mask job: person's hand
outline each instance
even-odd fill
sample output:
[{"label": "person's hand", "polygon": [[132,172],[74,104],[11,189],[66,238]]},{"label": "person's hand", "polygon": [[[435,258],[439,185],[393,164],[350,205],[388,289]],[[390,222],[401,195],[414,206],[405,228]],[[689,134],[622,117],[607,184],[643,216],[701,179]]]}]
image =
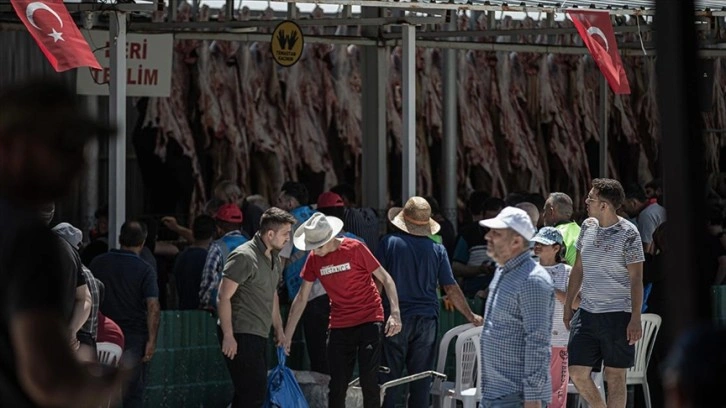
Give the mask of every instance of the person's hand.
[{"label": "person's hand", "polygon": [[454,311],[455,309],[454,303],[449,300],[448,296],[443,296],[442,298],[444,309],[448,311]]},{"label": "person's hand", "polygon": [[278,344],[283,347],[284,350],[286,355],[289,356],[291,348],[292,336],[283,336],[282,344]]},{"label": "person's hand", "polygon": [[384,330],[386,337],[391,337],[397,334],[401,331],[402,327],[401,321],[399,313],[391,313],[385,325],[385,329]]},{"label": "person's hand", "polygon": [[80,346],[80,342],[74,334],[70,339],[70,346],[73,352],[74,351],[75,352],[79,350]]},{"label": "person's hand", "polygon": [[480,290],[476,292],[475,297],[479,298],[484,299],[488,296],[488,289],[483,289],[485,290]]},{"label": "person's hand", "polygon": [[570,323],[572,319],[574,313],[573,311],[570,307],[566,306],[564,307],[563,320],[564,324],[567,330],[570,330]]},{"label": "person's hand", "polygon": [[[283,330],[276,330],[275,336],[276,338],[276,345],[277,347],[281,347],[285,345],[286,341],[286,336]],[[286,352],[286,354],[288,354],[289,355],[290,354]]]},{"label": "person's hand", "polygon": [[634,345],[642,336],[642,329],[640,316],[633,315],[627,327],[627,338],[630,345]]},{"label": "person's hand", "polygon": [[161,220],[168,229],[172,231],[178,231],[180,227],[175,217],[171,216],[166,216],[161,219]]},{"label": "person's hand", "polygon": [[237,353],[237,342],[232,334],[225,334],[223,337],[222,347],[222,351],[225,356],[231,360],[233,359]]},{"label": "person's hand", "polygon": [[542,406],[541,401],[525,401],[524,404],[524,408],[541,408]]},{"label": "person's hand", "polygon": [[483,325],[483,317],[477,314],[472,314],[472,316],[469,322],[478,327]]},{"label": "person's hand", "polygon": [[154,354],[156,346],[156,342],[154,341],[148,340],[145,347],[145,352],[143,358],[142,357],[142,362],[147,363],[151,360]]}]

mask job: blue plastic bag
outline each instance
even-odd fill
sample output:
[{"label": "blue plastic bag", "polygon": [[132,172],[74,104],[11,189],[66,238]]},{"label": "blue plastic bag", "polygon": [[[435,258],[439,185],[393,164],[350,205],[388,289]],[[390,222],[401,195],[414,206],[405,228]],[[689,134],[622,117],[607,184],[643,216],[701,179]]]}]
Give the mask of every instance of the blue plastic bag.
[{"label": "blue plastic bag", "polygon": [[273,368],[268,375],[267,395],[264,408],[309,408],[302,391],[298,384],[292,371],[286,367],[286,356],[282,347],[277,347],[277,354],[279,363],[277,367]]}]

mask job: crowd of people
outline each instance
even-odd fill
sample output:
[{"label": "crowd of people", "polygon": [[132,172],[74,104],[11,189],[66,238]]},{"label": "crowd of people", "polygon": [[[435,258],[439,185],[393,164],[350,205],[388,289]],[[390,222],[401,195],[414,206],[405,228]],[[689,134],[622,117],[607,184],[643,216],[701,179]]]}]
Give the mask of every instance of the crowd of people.
[{"label": "crowd of people", "polygon": [[[379,383],[434,368],[441,301],[454,308],[470,323],[482,327],[480,376],[483,407],[565,407],[569,378],[592,407],[625,407],[627,369],[634,364],[634,345],[642,337],[641,312],[658,313],[668,325],[663,270],[665,215],[663,192],[658,182],[625,188],[613,179],[594,179],[581,216],[568,194],[554,191],[547,197],[517,192],[501,198],[479,191],[472,193],[457,228],[442,215],[435,198],[415,196],[379,215],[374,209],[358,207],[354,188],[343,184],[321,194],[311,205],[305,184],[288,180],[271,203],[259,196],[245,197],[235,182],[219,182],[206,209],[185,228],[174,217],[129,219],[120,227],[119,248],[108,248],[108,209],[100,208],[90,242],[83,246],[83,232],[67,222],[56,223],[54,202],[66,193],[83,168],[85,143],[93,136],[111,131],[83,114],[74,95],[58,84],[45,82],[10,89],[0,96],[0,271],[5,282],[0,298],[4,299],[0,340],[0,398],[5,406],[103,406],[122,392],[123,407],[142,407],[147,364],[154,358],[162,308],[203,309],[217,317],[220,347],[234,386],[231,407],[262,407],[266,393],[269,334],[288,353],[301,326],[312,370],[330,375],[328,403],[331,408],[344,407],[348,385],[357,364],[365,407],[394,407],[402,397],[396,389],[380,401]],[[717,206],[708,214],[712,239],[703,256],[713,260],[708,284],[725,284],[726,270],[722,210]],[[677,399],[703,398],[683,373],[695,370],[678,354],[666,379],[667,393]],[[118,369],[101,369],[96,358],[97,343],[113,343],[124,351]],[[408,386],[407,406],[417,408],[429,406],[431,379],[421,379]],[[601,369],[608,386],[605,402],[589,374]],[[659,340],[653,358],[661,362],[673,339]],[[712,339],[697,334],[680,346],[687,351]],[[160,223],[180,237],[172,242],[158,240]],[[482,298],[484,310],[471,310],[469,299]],[[659,404],[660,387],[653,387],[655,406]],[[280,304],[291,306],[285,319]],[[171,279],[163,276],[168,263]],[[50,120],[32,120],[38,114]]]}]

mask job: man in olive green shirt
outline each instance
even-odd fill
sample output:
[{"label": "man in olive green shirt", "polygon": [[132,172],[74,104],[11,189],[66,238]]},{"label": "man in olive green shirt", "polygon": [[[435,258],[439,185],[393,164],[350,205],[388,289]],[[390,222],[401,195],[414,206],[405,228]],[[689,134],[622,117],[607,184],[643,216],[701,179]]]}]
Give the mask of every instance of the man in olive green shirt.
[{"label": "man in olive green shirt", "polygon": [[234,396],[231,408],[258,408],[263,406],[266,393],[267,373],[267,343],[270,327],[274,327],[278,345],[283,344],[285,339],[276,288],[281,276],[282,267],[279,252],[290,239],[292,226],[296,223],[295,217],[279,208],[273,207],[264,212],[261,218],[259,230],[251,240],[232,251],[226,261],[219,291],[218,309],[219,319],[219,336],[223,354],[234,385]]}]

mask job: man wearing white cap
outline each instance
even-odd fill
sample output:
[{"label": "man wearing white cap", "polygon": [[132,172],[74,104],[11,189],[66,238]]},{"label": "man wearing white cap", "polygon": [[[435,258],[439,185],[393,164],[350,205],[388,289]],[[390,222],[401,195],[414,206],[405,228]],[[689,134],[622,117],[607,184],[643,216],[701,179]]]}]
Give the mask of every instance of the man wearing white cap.
[{"label": "man wearing white cap", "polygon": [[[285,332],[285,348],[288,353],[294,331],[305,307],[314,282],[318,279],[330,297],[331,307],[328,340],[328,358],[330,373],[328,404],[329,408],[344,408],[347,389],[357,358],[365,408],[380,408],[380,397],[377,376],[381,358],[382,333],[391,337],[401,331],[400,315],[395,283],[364,244],[356,240],[338,236],[343,226],[343,221],[335,217],[316,213],[295,231],[293,243],[299,250],[310,251],[301,273],[302,284],[292,304]],[[391,314],[383,329],[384,316],[381,298],[373,277],[382,283],[391,304]]]},{"label": "man wearing white cap", "polygon": [[528,245],[536,231],[526,211],[512,207],[506,207],[494,218],[479,221],[481,225],[490,229],[485,237],[487,241],[487,253],[498,265],[490,286],[484,317],[484,325],[480,338],[482,358],[482,406],[490,408],[515,406],[529,408],[545,406],[551,400],[550,355],[550,344],[555,296],[552,279],[547,271],[532,260]]}]

